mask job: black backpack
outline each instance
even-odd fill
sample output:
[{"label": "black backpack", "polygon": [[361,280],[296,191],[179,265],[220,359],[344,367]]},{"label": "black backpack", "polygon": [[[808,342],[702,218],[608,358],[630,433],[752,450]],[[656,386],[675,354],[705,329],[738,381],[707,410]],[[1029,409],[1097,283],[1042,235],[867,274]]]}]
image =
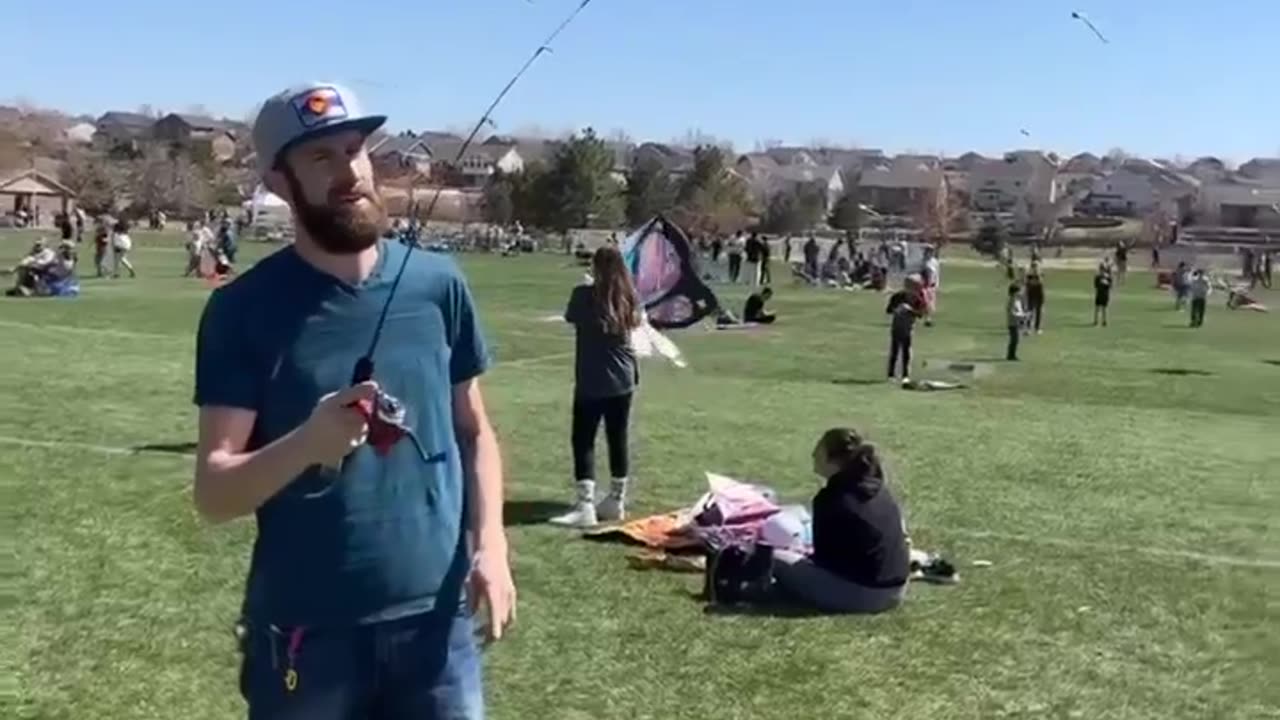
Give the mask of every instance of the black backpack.
[{"label": "black backpack", "polygon": [[713,550],[708,554],[704,584],[704,596],[710,604],[724,606],[760,602],[768,598],[772,585],[772,548],[764,545],[744,546],[730,545],[718,550]]}]

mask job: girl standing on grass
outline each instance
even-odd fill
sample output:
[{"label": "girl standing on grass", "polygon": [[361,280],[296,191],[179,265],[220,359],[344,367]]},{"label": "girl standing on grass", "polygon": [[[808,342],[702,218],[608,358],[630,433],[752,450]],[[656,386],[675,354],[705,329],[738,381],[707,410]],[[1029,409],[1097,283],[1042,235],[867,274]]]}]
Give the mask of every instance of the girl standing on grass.
[{"label": "girl standing on grass", "polygon": [[1100,320],[1103,327],[1108,325],[1108,313],[1112,284],[1112,277],[1110,268],[1106,262],[1101,262],[1093,280],[1095,292],[1095,299],[1093,325],[1097,326]]},{"label": "girl standing on grass", "polygon": [[1045,298],[1045,292],[1042,273],[1038,262],[1033,261],[1025,279],[1025,287],[1027,299],[1027,310],[1031,316],[1031,323],[1036,334],[1041,334],[1042,315]]},{"label": "girl standing on grass", "polygon": [[136,271],[127,256],[132,247],[132,242],[128,233],[129,229],[128,222],[122,219],[114,227],[111,242],[114,262],[113,277],[119,278],[121,265],[128,270],[131,278],[136,278]]},{"label": "girl standing on grass", "polygon": [[[573,527],[591,527],[602,521],[624,520],[629,470],[628,427],[633,394],[639,382],[637,358],[629,336],[642,322],[639,298],[620,252],[615,246],[603,246],[592,256],[593,283],[573,288],[565,313],[565,320],[574,325],[576,334],[575,363],[575,381],[571,436],[576,495],[570,512],[552,519],[551,523]],[[595,488],[594,446],[596,434],[603,419],[612,478],[609,494],[597,506]]]}]

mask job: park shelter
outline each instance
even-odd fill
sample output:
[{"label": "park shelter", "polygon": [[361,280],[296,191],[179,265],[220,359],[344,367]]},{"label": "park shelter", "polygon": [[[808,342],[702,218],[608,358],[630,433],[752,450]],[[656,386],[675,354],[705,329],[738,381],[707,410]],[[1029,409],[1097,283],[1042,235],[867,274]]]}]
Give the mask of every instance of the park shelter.
[{"label": "park shelter", "polygon": [[33,215],[37,214],[51,218],[54,214],[70,212],[75,198],[75,193],[51,177],[32,168],[6,177],[0,177],[0,213],[14,213],[24,208]]}]

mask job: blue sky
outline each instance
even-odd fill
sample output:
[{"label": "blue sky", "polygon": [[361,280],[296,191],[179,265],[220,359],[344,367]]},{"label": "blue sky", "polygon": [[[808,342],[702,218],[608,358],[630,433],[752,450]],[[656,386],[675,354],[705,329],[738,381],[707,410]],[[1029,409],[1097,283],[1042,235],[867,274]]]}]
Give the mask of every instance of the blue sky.
[{"label": "blue sky", "polygon": [[[537,127],[555,132],[590,125],[605,133],[622,128],[638,139],[672,140],[693,129],[731,140],[742,151],[769,137],[797,144],[819,139],[892,151],[997,152],[1015,147],[1103,153],[1113,147],[1155,156],[1215,154],[1240,161],[1256,155],[1280,155],[1280,0],[594,0],[494,113],[501,132]],[[534,47],[579,0],[295,0],[188,3],[165,0],[22,2],[6,16],[0,59],[6,69],[0,97],[91,114],[148,104],[171,111],[200,104],[219,114],[244,118],[259,99],[300,79],[339,80],[356,88],[367,105],[390,114],[395,128],[468,127]],[[1112,42],[1105,45],[1069,16],[1076,9],[1088,16]]]}]

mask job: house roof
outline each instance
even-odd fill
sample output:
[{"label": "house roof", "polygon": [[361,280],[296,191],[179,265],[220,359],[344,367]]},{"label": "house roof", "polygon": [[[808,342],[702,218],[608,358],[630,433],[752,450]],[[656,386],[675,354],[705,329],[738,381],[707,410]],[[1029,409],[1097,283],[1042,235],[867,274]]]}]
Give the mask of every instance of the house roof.
[{"label": "house roof", "polygon": [[213,131],[228,130],[228,122],[207,116],[183,113],[170,113],[164,117],[176,117],[192,129],[200,131]]},{"label": "house roof", "polygon": [[27,194],[75,197],[75,193],[55,179],[37,170],[29,169],[0,180],[0,193],[9,194]]},{"label": "house roof", "polygon": [[1274,177],[1280,175],[1280,158],[1255,158],[1245,163],[1238,168],[1238,173],[1246,178],[1261,179],[1266,176]]},{"label": "house roof", "polygon": [[809,148],[781,146],[767,149],[765,153],[781,165],[806,164],[817,164],[817,160],[814,156],[814,151]]},{"label": "house roof", "polygon": [[1201,185],[1201,181],[1192,176],[1147,160],[1132,159],[1125,162],[1116,172],[1125,171],[1148,178],[1152,183],[1167,189],[1180,189],[1193,190]]},{"label": "house roof", "polygon": [[907,166],[891,168],[872,168],[863,171],[859,183],[861,187],[875,188],[924,189],[937,189],[941,186],[943,179],[943,174],[938,171]]},{"label": "house roof", "polygon": [[108,111],[98,118],[94,125],[100,128],[104,125],[110,125],[141,130],[150,128],[156,120],[150,116],[138,113],[118,111]]},{"label": "house roof", "polygon": [[1084,173],[1089,173],[1098,171],[1101,167],[1102,163],[1102,159],[1090,152],[1082,152],[1070,158],[1061,166],[1061,170],[1065,172]]},{"label": "house roof", "polygon": [[1280,188],[1269,187],[1260,183],[1236,180],[1230,181],[1206,184],[1203,188],[1204,193],[1210,195],[1220,204],[1259,207],[1269,207],[1280,203]]},{"label": "house roof", "polygon": [[391,135],[379,133],[372,137],[369,147],[369,153],[371,157],[382,157],[390,155],[400,155],[404,156],[413,155],[430,156],[431,152],[423,138],[403,135]]}]

